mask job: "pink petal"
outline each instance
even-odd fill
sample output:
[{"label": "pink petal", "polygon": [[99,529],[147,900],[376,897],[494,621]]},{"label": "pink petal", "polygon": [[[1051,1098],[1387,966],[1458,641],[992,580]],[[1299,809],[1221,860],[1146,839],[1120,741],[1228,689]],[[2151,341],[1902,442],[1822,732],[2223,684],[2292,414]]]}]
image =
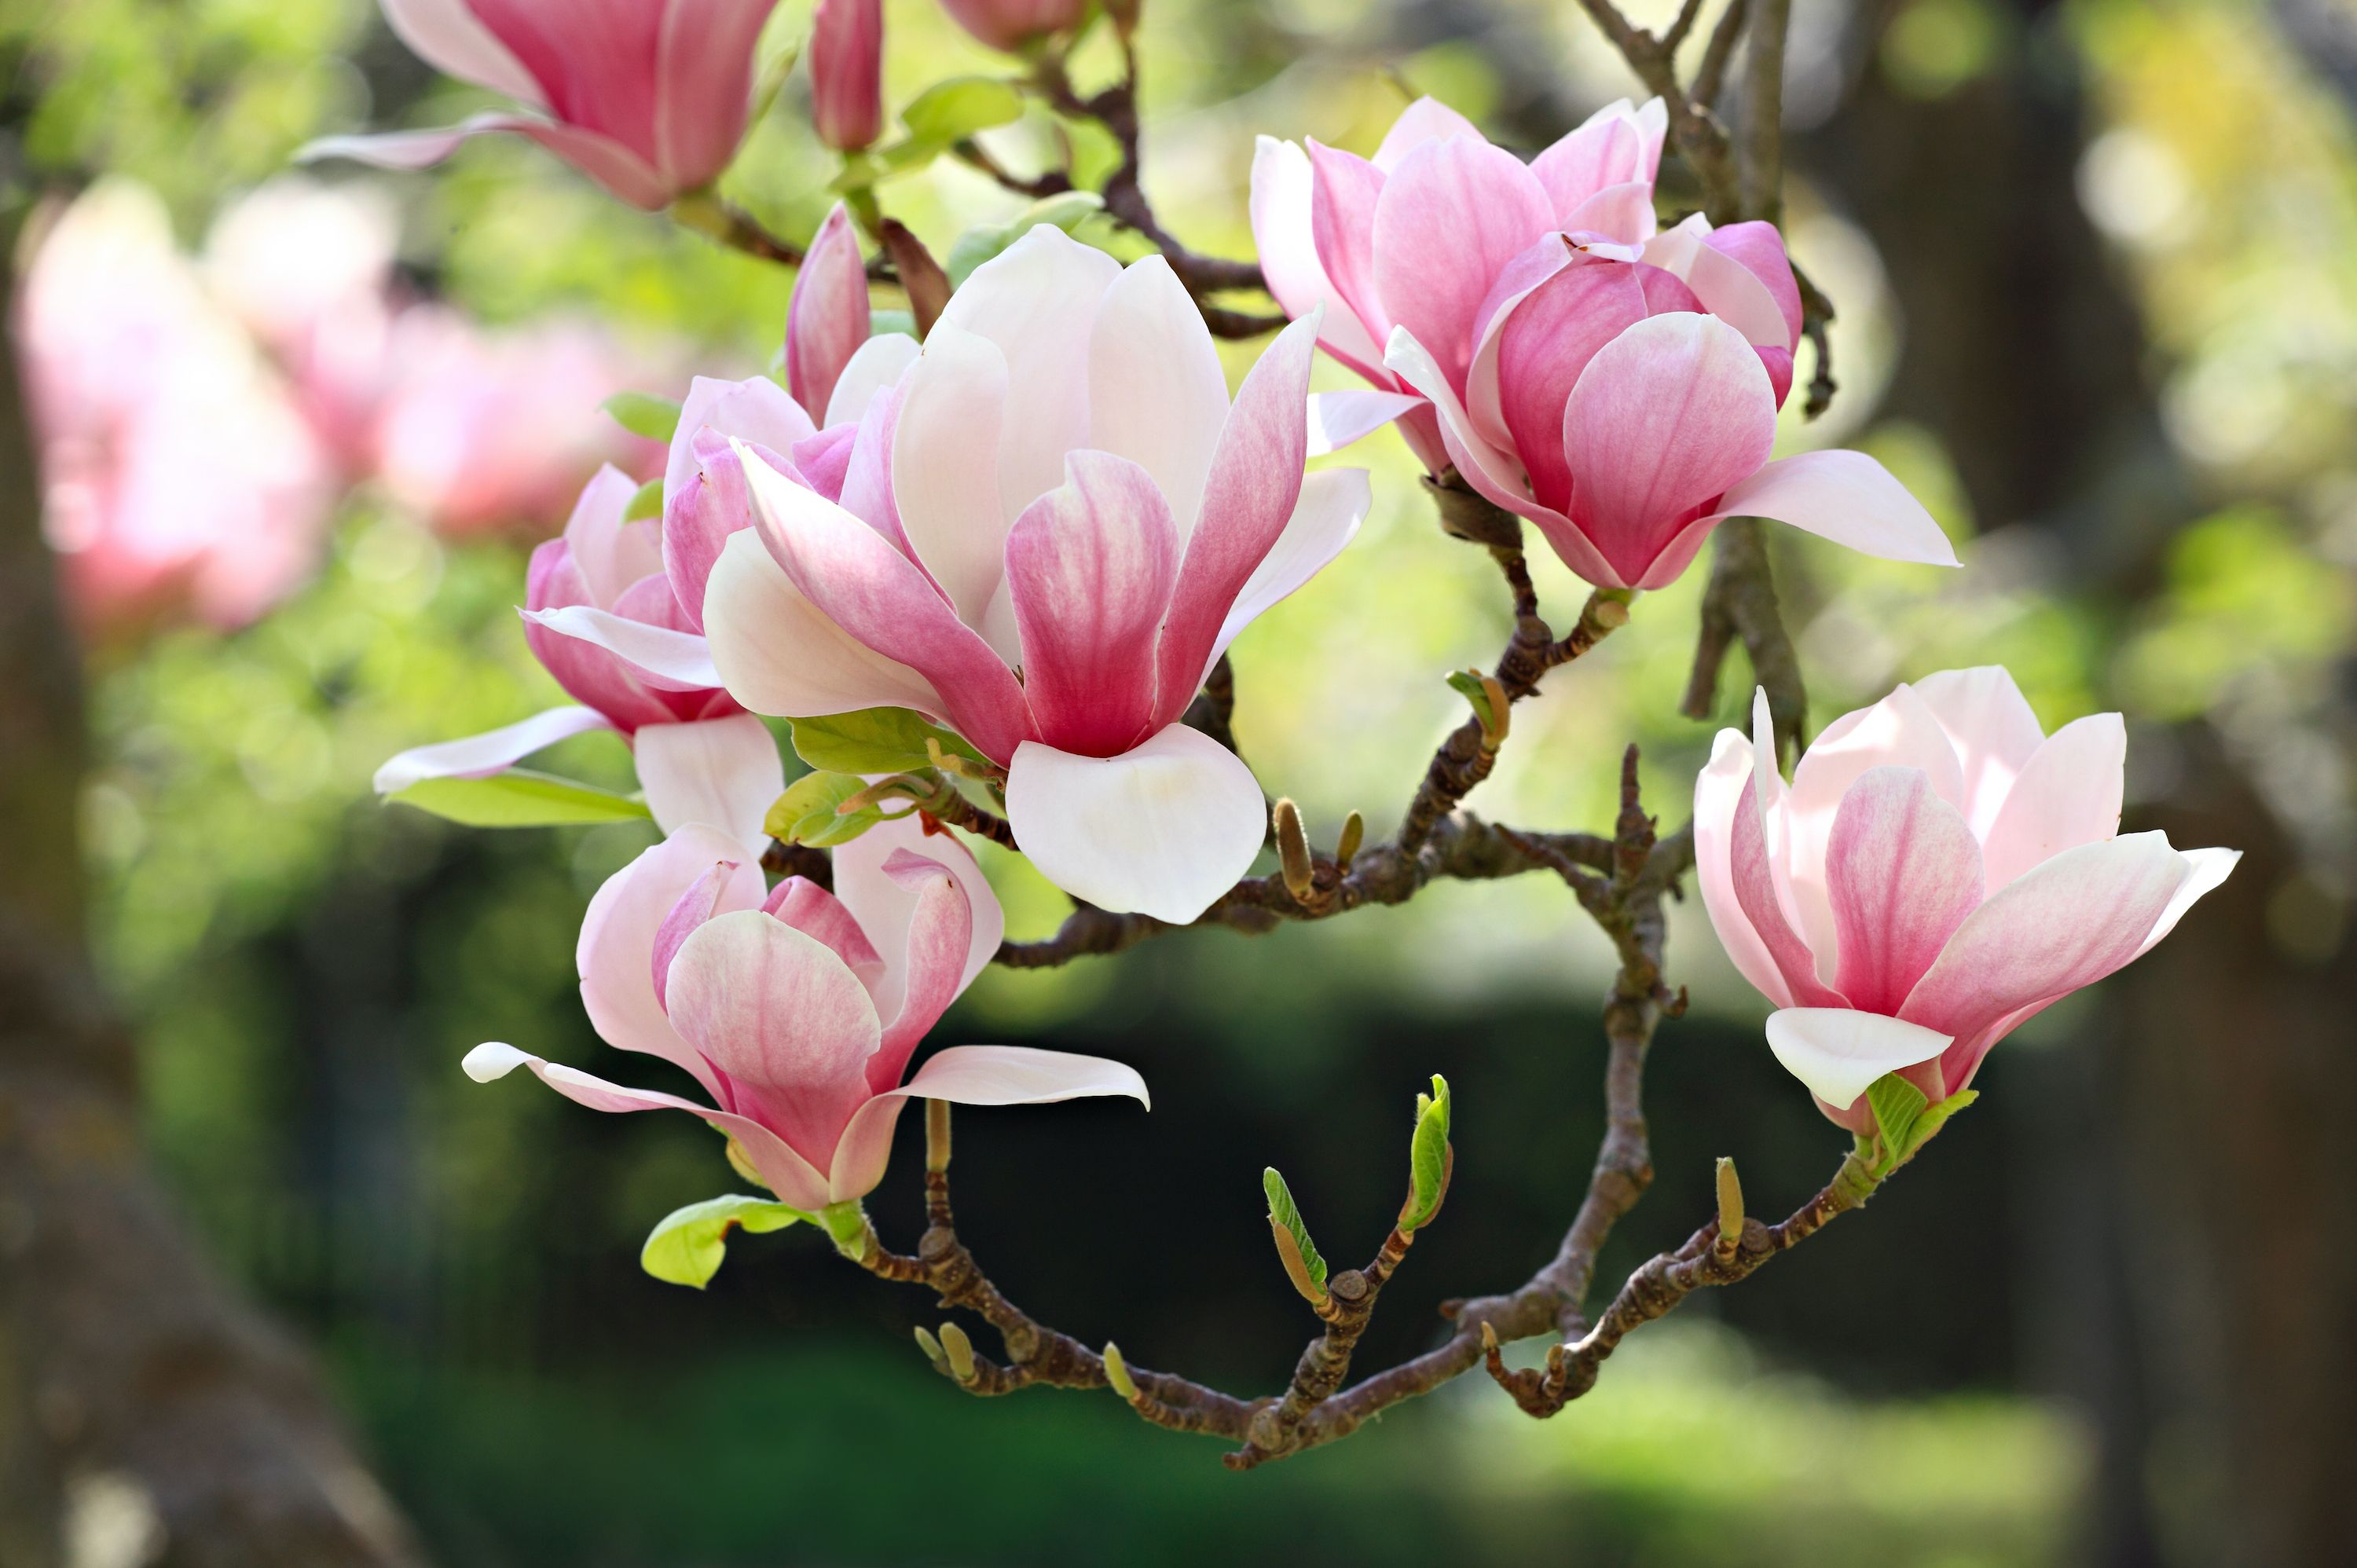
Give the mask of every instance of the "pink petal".
[{"label": "pink petal", "polygon": [[2047,738],[2023,767],[1984,840],[1990,888],[1996,889],[2064,850],[2113,838],[2117,833],[2124,793],[2126,730],[2120,714],[2104,713],[2075,720]]},{"label": "pink petal", "polygon": [[961,993],[974,926],[974,914],[965,891],[953,872],[940,862],[902,848],[883,862],[881,872],[913,900],[908,919],[901,930],[898,961],[890,980],[899,1005],[886,1024],[878,1049],[867,1065],[867,1087],[879,1093],[899,1086],[909,1058],[922,1038]]},{"label": "pink petal", "polygon": [[1961,766],[1964,812],[1975,835],[1985,843],[2015,779],[2045,739],[2040,725],[2008,672],[1997,665],[1932,674],[1911,683],[1914,693],[1932,713],[1948,737]]},{"label": "pink petal", "polygon": [[886,963],[848,908],[838,897],[802,876],[790,876],[780,881],[761,907],[763,912],[817,940],[833,951],[862,982],[873,997]]},{"label": "pink petal", "polygon": [[533,108],[545,107],[539,85],[517,58],[481,21],[465,0],[382,0],[383,15],[393,31],[414,54],[447,75],[503,93]]},{"label": "pink petal", "polygon": [[[2134,958],[2190,872],[2191,865],[2158,832],[2132,834],[2065,851],[2011,881],[1967,918],[1907,999],[1900,1015],[1967,1040],[2008,1013],[2066,994],[2107,976]],[[1943,1064],[1949,1084],[1957,1087],[1976,1062],[1953,1074]]]},{"label": "pink petal", "polygon": [[813,10],[808,46],[811,121],[818,140],[828,148],[856,154],[877,141],[883,130],[882,77],[884,33],[882,0],[819,0]]},{"label": "pink petal", "polygon": [[1641,170],[1641,149],[1634,119],[1607,111],[1599,113],[1543,151],[1531,164],[1532,172],[1547,195],[1560,228],[1574,227],[1566,220],[1586,202],[1606,188],[1638,180],[1650,188],[1652,177]]},{"label": "pink petal", "polygon": [[1182,543],[1195,524],[1213,456],[1230,408],[1224,374],[1201,314],[1163,258],[1153,254],[1132,264],[1106,289],[1090,341],[1088,365],[1090,409],[1087,446],[1140,466],[1158,489]]},{"label": "pink petal", "polygon": [[643,522],[623,521],[639,484],[610,464],[602,466],[584,488],[569,515],[562,537],[567,557],[579,575],[590,605],[611,608],[629,587],[661,568],[660,541]]},{"label": "pink petal", "polygon": [[1837,1111],[1853,1106],[1874,1082],[1888,1073],[1933,1059],[1950,1044],[1950,1037],[1934,1030],[1872,1012],[1830,1007],[1781,1009],[1768,1019],[1767,1038],[1777,1059],[1826,1105]]},{"label": "pink petal", "polygon": [[1391,321],[1405,328],[1431,352],[1453,389],[1462,394],[1473,351],[1477,314],[1497,274],[1552,227],[1546,194],[1519,158],[1473,138],[1458,137],[1422,146],[1404,159],[1383,188],[1375,213],[1375,285]]},{"label": "pink petal", "polygon": [[1917,769],[1886,767],[1868,769],[1846,790],[1835,816],[1827,849],[1826,884],[1838,945],[1837,988],[1857,1008],[1894,1014],[1960,924],[1983,900],[1982,854],[1961,813],[1934,792],[1924,774]]},{"label": "pink petal", "polygon": [[716,690],[721,683],[705,637],[584,606],[567,606],[547,610],[523,612],[523,618],[532,626],[604,651],[623,662],[641,683],[656,689],[685,693]]},{"label": "pink petal", "polygon": [[749,115],[756,44],[776,0],[668,0],[658,45],[654,143],[656,160],[668,181],[682,190],[702,187],[718,177],[733,161]]},{"label": "pink petal", "polygon": [[681,897],[717,864],[734,865],[715,908],[724,910],[757,909],[763,899],[762,877],[756,860],[740,840],[712,828],[693,824],[644,852],[602,885],[588,905],[577,941],[576,964],[585,1008],[597,1035],[615,1048],[653,1055],[683,1068],[717,1098],[722,1092],[715,1069],[673,1027],[652,984],[652,956],[659,931]]},{"label": "pink petal", "polygon": [[693,629],[702,629],[702,604],[712,567],[729,534],[752,524],[751,504],[731,439],[742,439],[776,451],[788,451],[814,434],[808,414],[767,376],[735,383],[698,376],[691,383],[666,458],[662,539],[662,563]]},{"label": "pink petal", "polygon": [[1501,419],[1530,477],[1536,499],[1559,512],[1570,510],[1573,480],[1564,446],[1565,411],[1582,371],[1597,353],[1631,326],[1646,318],[1646,301],[1635,267],[1576,256],[1504,315],[1497,335],[1497,385]]},{"label": "pink petal", "polygon": [[945,868],[963,892],[969,913],[970,939],[955,983],[959,992],[970,985],[995,955],[1004,936],[1005,918],[999,901],[972,856],[952,835],[926,832],[920,822],[901,817],[883,822],[834,853],[834,883],[839,896],[877,946],[884,966],[878,983],[871,988],[880,1017],[897,1018],[902,1011],[910,967],[909,954],[921,886],[887,869],[905,854]]},{"label": "pink petal", "polygon": [[692,822],[715,828],[747,845],[756,860],[767,838],[761,828],[767,811],[784,789],[783,769],[776,741],[761,720],[747,713],[722,718],[642,726],[632,738],[638,775],[651,812],[666,833]]},{"label": "pink petal", "polygon": [[1964,803],[1961,768],[1938,720],[1910,688],[1902,685],[1876,705],[1844,715],[1817,736],[1795,768],[1788,802],[1790,877],[1797,925],[1813,950],[1830,956],[1836,949],[1833,915],[1825,878],[1827,848],[1839,805],[1852,785],[1869,769],[1885,766],[1921,770],[1939,797],[1961,811]]},{"label": "pink petal", "polygon": [[845,1202],[863,1197],[879,1184],[888,1167],[893,1132],[909,1098],[897,1092],[872,1097],[854,1113],[835,1145],[828,1176],[828,1197],[830,1202]]},{"label": "pink petal", "polygon": [[1400,114],[1386,134],[1372,161],[1376,169],[1389,176],[1413,153],[1429,143],[1462,136],[1478,142],[1483,139],[1478,128],[1461,113],[1427,96],[1415,100]]},{"label": "pink petal", "polygon": [[768,1128],[756,1121],[666,1094],[623,1087],[495,1042],[479,1046],[469,1052],[463,1064],[468,1076],[479,1082],[493,1081],[522,1065],[564,1096],[596,1111],[627,1112],[663,1109],[684,1111],[737,1140],[762,1179],[781,1202],[813,1211],[829,1201],[827,1182],[814,1166]]},{"label": "pink petal", "polygon": [[[763,539],[804,598],[865,646],[919,672],[940,693],[952,727],[986,754],[1003,759],[1029,734],[1029,715],[1022,689],[1000,657],[959,618],[924,574],[866,522],[761,465],[747,465]],[[908,521],[906,492],[896,473],[896,488]],[[909,413],[903,411],[900,445],[908,438]],[[728,659],[716,650],[716,658],[726,671]]]},{"label": "pink petal", "polygon": [[1168,724],[1189,703],[1231,608],[1285,530],[1299,497],[1307,452],[1307,386],[1318,324],[1314,318],[1296,322],[1280,333],[1245,378],[1220,437],[1200,520],[1186,544],[1158,650],[1158,715]]},{"label": "pink petal", "polygon": [[658,1004],[665,1001],[670,965],[688,936],[721,911],[721,902],[735,872],[741,868],[742,861],[717,861],[681,896],[657,929],[651,951],[650,977]]},{"label": "pink petal", "polygon": [[1584,200],[1562,220],[1562,229],[1570,234],[1601,238],[1629,245],[1641,245],[1653,232],[1655,224],[1652,186],[1648,182],[1632,182],[1608,187]]},{"label": "pink petal", "polygon": [[905,1095],[971,1105],[1043,1104],[1083,1097],[1125,1095],[1150,1108],[1150,1099],[1142,1077],[1125,1064],[1101,1058],[1018,1047],[972,1046],[949,1047],[931,1056],[903,1088]]},{"label": "pink petal", "polygon": [[1738,729],[1722,729],[1717,736],[1710,762],[1696,778],[1693,820],[1695,872],[1706,910],[1727,956],[1745,979],[1779,1008],[1792,1005],[1792,994],[1773,957],[1744,913],[1735,887],[1731,861],[1733,833],[1737,811],[1749,809],[1745,793],[1752,773],[1752,748],[1749,737]]},{"label": "pink petal", "polygon": [[1372,492],[1365,469],[1329,468],[1306,475],[1294,511],[1277,541],[1245,584],[1227,615],[1205,668],[1196,675],[1197,686],[1209,674],[1210,667],[1248,624],[1301,586],[1339,554],[1356,534],[1372,504]]},{"label": "pink petal", "polygon": [[1764,827],[1760,799],[1761,772],[1757,766],[1738,800],[1729,829],[1728,861],[1733,894],[1746,922],[1760,940],[1783,982],[1782,991],[1803,1007],[1845,1006],[1847,1000],[1835,989],[1819,982],[1819,959],[1794,930],[1782,908]]},{"label": "pink petal", "polygon": [[795,283],[789,307],[785,350],[789,389],[802,409],[825,413],[844,367],[870,336],[871,311],[864,258],[846,208],[838,202],[814,236]]},{"label": "pink petal", "polygon": [[2136,950],[2139,957],[2165,938],[2199,899],[2222,884],[2242,858],[2243,851],[2218,848],[2205,848],[2179,852],[2190,865],[2187,875]]},{"label": "pink petal", "polygon": [[525,621],[525,639],[533,655],[569,694],[605,715],[618,728],[628,732],[643,724],[668,722],[681,716],[666,695],[641,683],[625,663],[592,642],[538,625],[538,618],[549,610],[588,606],[589,594],[565,540],[547,541],[534,550],[528,563]]},{"label": "pink petal", "polygon": [[1715,508],[1717,514],[1761,516],[1783,521],[1869,555],[1910,564],[1958,565],[1953,547],[1926,510],[1877,459],[1852,450],[1806,452],[1768,464],[1728,488]]},{"label": "pink petal", "polygon": [[979,627],[1003,580],[1006,532],[1021,507],[1001,510],[1000,452],[1010,392],[1006,358],[989,339],[958,329],[945,318],[931,332],[920,359],[904,381],[890,451],[891,489],[900,522],[915,556],[968,627]]},{"label": "pink petal", "polygon": [[881,1037],[875,1010],[857,977],[822,942],[756,909],[719,915],[689,936],[672,964],[667,1001],[671,1019],[683,1036],[704,1052],[729,1079],[738,1108],[771,1128],[814,1165],[827,1165],[845,1125],[868,1096],[864,1071]]},{"label": "pink petal", "polygon": [[1024,690],[1041,739],[1062,749],[1100,757],[1124,750],[1142,738],[1155,714],[1156,643],[1178,566],[1177,536],[1168,510],[1150,474],[1135,463],[1103,452],[1079,451],[1068,456],[1068,484],[1034,502],[1017,521],[1008,537],[1006,569],[1024,650]]},{"label": "pink petal", "polygon": [[1386,177],[1371,163],[1353,155],[1326,146],[1312,138],[1305,143],[1313,173],[1310,219],[1311,233],[1320,268],[1347,310],[1363,325],[1372,341],[1388,338],[1390,326],[1375,276],[1375,216]]},{"label": "pink petal", "polygon": [[1766,373],[1739,333],[1713,317],[1679,314],[1649,317],[1630,327],[1592,356],[1563,409],[1562,442],[1575,483],[1574,513],[1582,531],[1627,581],[1635,583],[1697,512],[1764,464],[1773,442],[1776,408]]},{"label": "pink petal", "polygon": [[1258,138],[1252,175],[1250,214],[1254,242],[1269,292],[1288,316],[1300,319],[1324,308],[1320,344],[1346,366],[1381,385],[1388,381],[1382,370],[1383,350],[1371,331],[1351,310],[1324,271],[1317,254],[1312,217],[1315,176],[1307,156],[1300,145],[1263,135]]},{"label": "pink petal", "polygon": [[1009,819],[1024,854],[1042,875],[1064,891],[1114,913],[1140,912],[1177,925],[1194,919],[1249,869],[1265,833],[1267,811],[1257,783],[1243,762],[1213,740],[1184,725],[1171,725],[1124,756],[1108,758],[1072,756],[1034,741],[1022,745],[1011,762],[1006,794]]},{"label": "pink petal", "polygon": [[[1711,231],[1703,242],[1708,249],[1736,262],[1759,281],[1774,304],[1785,329],[1781,344],[1788,349],[1798,346],[1804,324],[1803,303],[1781,234],[1772,223],[1755,220],[1727,225]],[[1768,344],[1771,339],[1753,335],[1747,324],[1727,317],[1757,344]],[[1727,315],[1713,306],[1715,313]]]},{"label": "pink petal", "polygon": [[1310,394],[1308,431],[1307,456],[1318,456],[1342,449],[1410,412],[1424,406],[1424,399],[1417,395],[1378,391],[1342,391]]},{"label": "pink petal", "polygon": [[[854,423],[833,425],[794,445],[787,453],[788,467],[784,468],[817,493],[840,504],[860,425]],[[698,440],[699,448],[712,437],[708,433]]]},{"label": "pink petal", "polygon": [[716,669],[734,697],[755,712],[787,717],[813,717],[876,706],[904,706],[945,722],[949,704],[929,681],[913,669],[876,652],[838,627],[802,595],[756,534],[748,531],[731,540],[711,577],[707,600],[707,635]]},{"label": "pink petal", "polygon": [[612,727],[608,720],[596,710],[582,706],[561,706],[478,736],[404,750],[380,766],[372,784],[378,794],[390,794],[425,779],[443,778],[480,778],[501,772],[524,757],[572,736]]}]

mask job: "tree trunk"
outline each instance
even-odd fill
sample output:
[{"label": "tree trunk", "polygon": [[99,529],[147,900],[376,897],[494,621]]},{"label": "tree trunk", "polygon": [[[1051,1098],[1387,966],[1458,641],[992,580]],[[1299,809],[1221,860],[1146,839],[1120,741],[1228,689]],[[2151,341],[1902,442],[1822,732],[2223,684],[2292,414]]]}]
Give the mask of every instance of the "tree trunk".
[{"label": "tree trunk", "polygon": [[0,1561],[14,1567],[377,1568],[418,1562],[404,1524],[352,1452],[302,1354],[222,1285],[200,1258],[142,1159],[130,1041],[100,992],[88,948],[76,816],[84,751],[79,664],[40,530],[39,489],[11,338],[0,330]]}]

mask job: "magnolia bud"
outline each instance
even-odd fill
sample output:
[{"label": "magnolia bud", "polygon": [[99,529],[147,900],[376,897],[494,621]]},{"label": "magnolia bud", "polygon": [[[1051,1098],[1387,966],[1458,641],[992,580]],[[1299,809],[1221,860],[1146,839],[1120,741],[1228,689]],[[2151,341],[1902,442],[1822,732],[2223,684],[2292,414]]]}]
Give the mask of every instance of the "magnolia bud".
[{"label": "magnolia bud", "polygon": [[857,151],[873,144],[882,132],[881,82],[883,35],[882,0],[819,0],[813,16],[810,48],[813,123],[821,142],[845,153]]},{"label": "magnolia bud", "polygon": [[943,0],[943,7],[964,30],[989,47],[1011,53],[1019,52],[1028,42],[1048,34],[1067,31],[1077,26],[1087,13],[1085,0]]}]

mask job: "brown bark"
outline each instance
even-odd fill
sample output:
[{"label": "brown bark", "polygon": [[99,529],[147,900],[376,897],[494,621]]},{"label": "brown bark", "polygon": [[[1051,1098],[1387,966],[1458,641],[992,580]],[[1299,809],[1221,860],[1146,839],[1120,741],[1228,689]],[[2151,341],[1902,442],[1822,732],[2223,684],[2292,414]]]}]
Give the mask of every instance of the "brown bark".
[{"label": "brown bark", "polygon": [[85,941],[84,877],[75,828],[84,750],[79,665],[39,527],[39,493],[11,342],[0,331],[0,1560],[16,1568],[47,1568],[68,1559],[216,1568],[373,1568],[418,1562],[401,1519],[352,1453],[301,1353],[221,1284],[201,1258],[143,1161],[130,1041],[102,996]]}]

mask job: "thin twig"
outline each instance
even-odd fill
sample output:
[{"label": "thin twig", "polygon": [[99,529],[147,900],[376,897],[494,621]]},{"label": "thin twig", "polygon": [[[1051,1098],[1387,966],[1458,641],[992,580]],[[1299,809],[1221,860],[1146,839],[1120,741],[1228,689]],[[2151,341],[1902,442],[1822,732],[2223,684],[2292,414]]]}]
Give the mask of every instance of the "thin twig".
[{"label": "thin twig", "polygon": [[1704,597],[1696,653],[1681,710],[1688,718],[1708,719],[1715,711],[1721,666],[1732,645],[1739,639],[1748,653],[1755,680],[1767,693],[1780,752],[1796,757],[1805,731],[1806,691],[1798,659],[1781,619],[1762,526],[1757,518],[1731,518],[1718,526],[1713,566]]}]

